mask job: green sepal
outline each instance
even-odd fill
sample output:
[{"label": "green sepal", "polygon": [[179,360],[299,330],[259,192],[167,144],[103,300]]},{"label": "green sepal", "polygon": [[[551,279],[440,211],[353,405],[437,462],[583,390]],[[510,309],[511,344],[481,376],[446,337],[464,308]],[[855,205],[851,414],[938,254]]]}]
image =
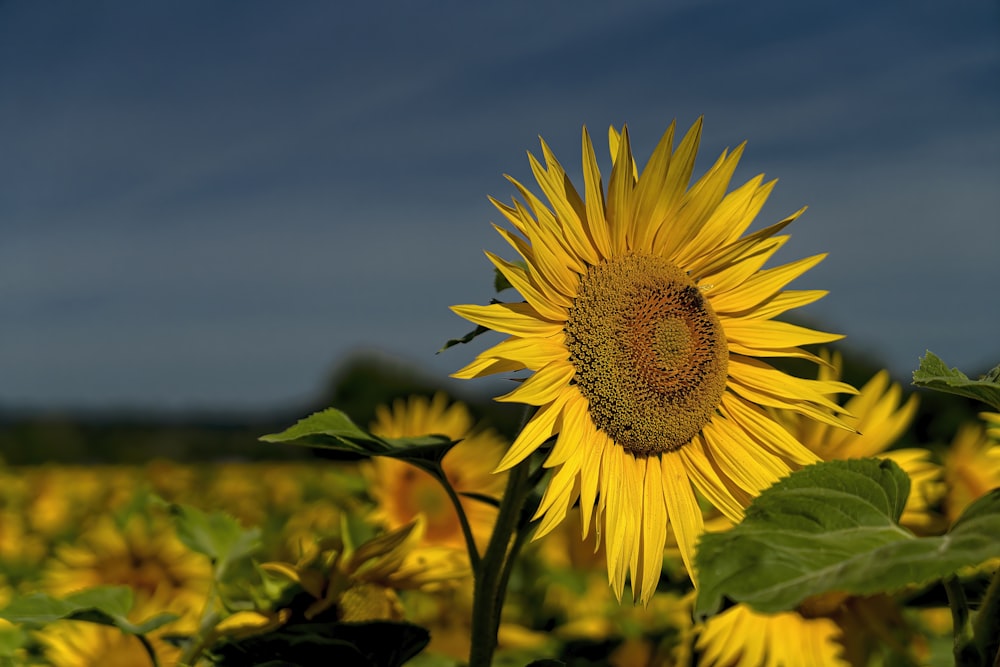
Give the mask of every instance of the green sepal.
[{"label": "green sepal", "polygon": [[[476,328],[459,338],[450,339],[436,352],[438,354],[454,346],[461,344],[467,344],[480,335],[492,330],[481,325],[477,325]],[[511,288],[512,290],[513,286],[504,274],[497,269],[494,269],[494,289],[497,294]],[[527,263],[521,259],[512,263],[527,270]],[[496,299],[492,299],[490,303],[500,303]]]},{"label": "green sepal", "polygon": [[161,613],[139,623],[133,623],[127,617],[134,600],[133,590],[126,586],[99,586],[75,592],[60,599],[43,593],[33,593],[14,599],[7,607],[0,611],[0,617],[12,623],[39,626],[59,620],[81,620],[116,627],[129,634],[144,635],[177,619],[177,614]]},{"label": "green sepal", "polygon": [[972,380],[956,368],[950,368],[938,357],[928,350],[920,362],[920,366],[913,374],[913,385],[975,399],[987,404],[996,410],[1000,410],[1000,365],[994,368],[982,378],[978,380]]},{"label": "green sepal", "polygon": [[477,325],[472,331],[459,338],[449,339],[437,352],[438,354],[454,346],[461,344],[467,344],[480,335],[481,335],[490,331],[490,329],[481,325]]},{"label": "green sepal", "polygon": [[726,599],[747,604],[759,611],[770,613],[793,609],[809,597],[835,591],[859,596],[890,592],[939,580],[966,566],[975,566],[1000,555],[1000,489],[994,490],[971,505],[945,536],[917,537],[897,524],[909,491],[909,478],[896,464],[888,460],[858,459],[818,463],[792,474],[766,490],[750,505],[742,522],[728,531],[703,534],[697,549],[696,562],[700,587],[694,614],[701,619],[718,612]]}]

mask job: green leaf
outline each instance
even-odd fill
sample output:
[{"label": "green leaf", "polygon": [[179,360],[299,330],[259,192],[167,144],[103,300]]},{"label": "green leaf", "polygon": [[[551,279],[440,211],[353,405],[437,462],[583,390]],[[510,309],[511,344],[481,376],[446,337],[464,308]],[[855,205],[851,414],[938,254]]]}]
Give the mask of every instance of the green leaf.
[{"label": "green leaf", "polygon": [[[497,294],[508,289],[512,289],[514,287],[502,272],[495,268],[494,271],[494,289]],[[523,268],[527,268],[526,262],[522,260],[518,260],[513,263]]]},{"label": "green leaf", "polygon": [[996,410],[1000,410],[1000,365],[994,368],[985,376],[978,380],[972,380],[958,369],[950,368],[938,357],[928,350],[920,362],[920,366],[913,374],[913,385],[975,399],[987,404]]},{"label": "green leaf", "polygon": [[[343,412],[334,408],[330,408],[308,416],[280,433],[261,436],[260,440],[274,443],[293,442],[310,446],[336,449],[370,455],[385,449],[385,443],[380,439],[361,429]],[[330,444],[329,439],[338,441]]]},{"label": "green leaf", "polygon": [[260,547],[260,528],[244,529],[235,518],[221,512],[206,513],[196,508],[178,504],[171,504],[170,512],[174,519],[178,537],[189,549],[207,556],[214,562],[216,580],[222,580],[230,565],[241,559],[249,557]]},{"label": "green leaf", "polygon": [[781,480],[754,500],[741,523],[729,531],[703,534],[695,557],[701,586],[695,612],[700,618],[719,612],[724,599],[745,603],[764,613],[793,609],[808,597],[834,591],[861,596],[898,590],[910,585],[931,583],[963,567],[976,565],[1000,555],[1000,489],[995,490],[971,505],[945,536],[917,537],[897,524],[909,491],[909,478],[894,462],[869,459],[816,463]]},{"label": "green leaf", "polygon": [[117,627],[126,633],[140,635],[145,634],[177,619],[177,615],[165,613],[154,616],[140,623],[133,623],[126,618],[133,604],[133,592],[128,586],[98,586],[73,593],[63,598],[58,598],[41,593],[33,593],[17,598],[0,613],[0,617],[16,624],[41,625],[63,619],[87,621]]},{"label": "green leaf", "polygon": [[[24,646],[28,638],[27,634],[22,628],[11,625],[0,627],[0,658],[14,658],[17,654],[18,650]],[[0,660],[0,664],[5,664],[3,660]],[[13,662],[8,664],[14,664]]]},{"label": "green leaf", "polygon": [[268,442],[289,443],[317,448],[345,451],[365,456],[384,456],[405,460],[425,468],[427,463],[437,464],[456,442],[443,435],[431,435],[401,438],[379,438],[358,427],[345,413],[333,407],[304,418],[281,433],[262,436],[261,440]]}]

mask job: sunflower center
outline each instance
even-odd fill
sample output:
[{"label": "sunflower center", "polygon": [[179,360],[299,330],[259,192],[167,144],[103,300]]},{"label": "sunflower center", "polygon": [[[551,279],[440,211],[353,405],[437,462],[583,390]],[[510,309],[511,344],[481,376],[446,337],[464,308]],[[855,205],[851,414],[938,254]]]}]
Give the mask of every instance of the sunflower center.
[{"label": "sunflower center", "polygon": [[575,379],[582,394],[588,399],[590,414],[596,426],[626,450],[638,456],[674,451],[688,443],[714,415],[727,384],[728,350],[724,331],[714,311],[689,276],[666,258],[636,254],[610,260],[591,268],[582,279],[565,327],[566,344],[577,372]]}]

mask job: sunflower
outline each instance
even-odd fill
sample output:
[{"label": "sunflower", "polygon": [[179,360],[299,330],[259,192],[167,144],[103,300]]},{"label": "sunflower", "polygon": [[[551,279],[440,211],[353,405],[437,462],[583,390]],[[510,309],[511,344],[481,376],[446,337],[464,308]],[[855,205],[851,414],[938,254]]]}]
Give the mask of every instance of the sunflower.
[{"label": "sunflower", "polygon": [[973,422],[962,425],[944,455],[944,476],[947,489],[945,499],[946,512],[950,521],[954,522],[971,503],[991,490],[1000,486],[1000,441],[990,435],[996,432],[995,424],[999,421],[997,413],[981,413],[980,416],[987,424]]},{"label": "sunflower", "polygon": [[[47,625],[40,636],[48,663],[54,667],[152,667],[150,656],[137,637],[125,633],[114,627],[78,621],[61,621]],[[176,656],[168,664],[176,664]]]},{"label": "sunflower", "polygon": [[[148,652],[138,638],[115,627],[90,622],[61,620],[46,625],[37,633],[48,664],[56,667],[154,667]],[[156,656],[156,664],[162,667],[172,667],[179,664],[182,650],[162,638],[160,634],[170,634],[175,626],[169,625],[147,638]],[[132,611],[135,618],[147,619],[163,611],[155,605],[141,605]]]},{"label": "sunflower", "polygon": [[627,129],[608,131],[612,165],[606,194],[587,130],[583,132],[584,196],[578,194],[548,146],[542,141],[544,164],[529,154],[532,171],[549,205],[514,179],[509,179],[524,199],[510,206],[491,200],[515,229],[495,228],[524,261],[514,264],[488,252],[489,259],[523,298],[524,302],[453,306],[453,311],[473,323],[509,335],[453,376],[466,379],[526,368],[534,374],[500,399],[538,407],[497,468],[507,471],[557,436],[544,464],[554,470],[537,513],[539,537],[553,529],[579,500],[585,535],[595,513],[607,539],[609,582],[620,599],[627,574],[643,602],[649,600],[658,580],[668,523],[672,527],[689,573],[696,540],[703,524],[694,488],[734,521],[754,496],[796,467],[817,459],[760,407],[784,408],[841,427],[837,414],[844,411],[828,395],[855,391],[843,383],[792,377],[762,360],[763,356],[819,359],[799,346],[836,340],[842,337],[772,320],[775,316],[823,297],[825,291],[782,289],[824,258],[818,255],[769,269],[761,268],[789,238],[778,234],[802,212],[744,236],[774,186],[759,176],[726,194],[744,145],[723,154],[701,179],[688,188],[701,131],[700,119],[673,150],[673,123],[640,173],[631,151]]},{"label": "sunflower", "polygon": [[[439,393],[430,398],[415,396],[395,401],[391,407],[381,406],[376,407],[376,419],[370,428],[375,435],[387,438],[441,435],[460,441],[442,459],[441,466],[448,481],[457,494],[473,493],[500,498],[507,475],[492,475],[507,444],[494,430],[477,428],[467,407],[461,403],[449,403],[446,395]],[[451,500],[439,482],[429,474],[405,462],[385,457],[377,457],[370,466],[371,492],[378,505],[373,518],[391,530],[405,526],[421,514],[425,520],[424,543],[466,549],[465,540],[457,514]],[[498,512],[493,505],[465,496],[459,498],[479,551],[486,548]]]},{"label": "sunflower", "polygon": [[54,558],[49,562],[42,575],[44,590],[56,596],[63,596],[78,590],[100,585],[128,585],[135,593],[134,620],[145,620],[137,616],[141,609],[174,613],[181,617],[171,629],[180,632],[193,631],[206,600],[211,580],[211,566],[207,558],[190,550],[180,542],[170,524],[156,517],[133,514],[120,525],[109,515],[100,516],[73,544],[64,544],[57,548]]},{"label": "sunflower", "polygon": [[798,667],[806,665],[813,667],[848,667],[850,663],[842,658],[843,647],[839,642],[843,632],[836,622],[827,617],[807,618],[795,611],[772,614],[757,613],[748,606],[739,604],[708,620],[697,640],[696,647],[701,653],[700,664],[709,667],[720,665],[728,667]]}]

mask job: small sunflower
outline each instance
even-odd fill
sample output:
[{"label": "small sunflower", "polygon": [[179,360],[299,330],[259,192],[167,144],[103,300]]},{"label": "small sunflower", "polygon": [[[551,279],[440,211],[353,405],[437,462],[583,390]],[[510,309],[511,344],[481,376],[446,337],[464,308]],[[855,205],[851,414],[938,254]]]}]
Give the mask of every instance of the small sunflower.
[{"label": "small sunflower", "polygon": [[694,488],[734,521],[754,496],[796,467],[817,459],[760,407],[783,408],[841,427],[839,406],[828,396],[855,390],[840,382],[795,378],[761,360],[768,357],[796,357],[820,361],[799,346],[836,340],[842,337],[774,320],[775,315],[819,300],[825,291],[782,289],[824,258],[821,254],[767,270],[762,267],[789,238],[778,234],[802,212],[744,236],[774,186],[759,176],[726,194],[744,145],[723,154],[704,176],[688,188],[701,131],[699,119],[674,151],[672,123],[641,173],[632,155],[627,129],[608,131],[612,166],[606,193],[589,135],[583,131],[584,196],[578,194],[548,146],[542,141],[544,164],[529,154],[531,169],[549,205],[511,178],[524,200],[509,206],[492,200],[515,230],[496,229],[523,259],[523,265],[486,254],[523,298],[524,302],[453,306],[454,312],[473,323],[510,335],[454,375],[466,379],[507,371],[534,371],[518,388],[496,399],[524,403],[539,408],[497,466],[500,471],[513,467],[558,435],[544,465],[554,469],[536,516],[542,518],[536,537],[551,531],[579,500],[585,534],[595,513],[607,539],[609,581],[620,598],[627,574],[643,602],[649,600],[658,581],[669,522],[690,573],[695,542],[704,525]]},{"label": "small sunflower", "polygon": [[[439,393],[430,398],[415,396],[395,401],[391,407],[377,406],[375,422],[371,426],[372,433],[382,437],[411,437],[429,435],[443,435],[459,442],[444,456],[441,465],[447,479],[457,494],[474,493],[498,498],[502,495],[507,475],[492,475],[507,444],[494,430],[477,429],[467,407],[461,403],[449,403],[446,395]],[[451,500],[438,481],[429,474],[405,462],[385,457],[377,457],[371,463],[371,492],[378,505],[374,518],[391,530],[407,525],[420,515],[425,519],[424,544],[447,546],[465,550],[466,544],[459,520]],[[484,550],[496,519],[497,509],[490,504],[460,495],[460,501],[479,550]]]},{"label": "small sunflower", "polygon": [[63,596],[78,590],[100,585],[128,585],[135,591],[135,608],[174,613],[182,617],[171,628],[182,633],[196,629],[198,617],[205,603],[211,580],[211,567],[207,558],[190,550],[182,544],[168,522],[134,513],[122,526],[109,515],[103,515],[72,544],[61,545],[43,573],[43,588],[52,595]]},{"label": "small sunflower", "polygon": [[843,648],[839,641],[843,634],[840,626],[828,617],[807,618],[795,611],[772,614],[757,613],[748,606],[739,604],[708,620],[697,640],[696,647],[701,653],[700,663],[706,667],[720,666],[735,667],[849,667],[850,663],[842,658]]},{"label": "small sunflower", "polygon": [[[153,667],[150,656],[137,637],[125,633],[114,627],[79,621],[60,621],[46,626],[41,634],[41,641],[45,648],[45,656],[51,667]],[[173,655],[169,662],[162,662],[158,659],[159,664],[176,664],[178,655]]]},{"label": "small sunflower", "polygon": [[1000,486],[1000,440],[991,436],[1000,417],[995,413],[981,413],[980,417],[986,422],[986,427],[981,423],[968,423],[962,425],[949,447],[944,453],[944,477],[947,489],[945,499],[946,511],[950,522],[956,521],[968,505],[991,490]]},{"label": "small sunflower", "polygon": [[[138,638],[115,627],[90,622],[61,620],[46,625],[37,632],[47,663],[55,667],[153,667],[154,663]],[[146,637],[156,656],[156,664],[162,667],[173,667],[179,664],[182,650],[160,636],[176,631],[172,623]],[[148,619],[164,610],[155,603],[139,603],[130,614],[136,619]]]}]

